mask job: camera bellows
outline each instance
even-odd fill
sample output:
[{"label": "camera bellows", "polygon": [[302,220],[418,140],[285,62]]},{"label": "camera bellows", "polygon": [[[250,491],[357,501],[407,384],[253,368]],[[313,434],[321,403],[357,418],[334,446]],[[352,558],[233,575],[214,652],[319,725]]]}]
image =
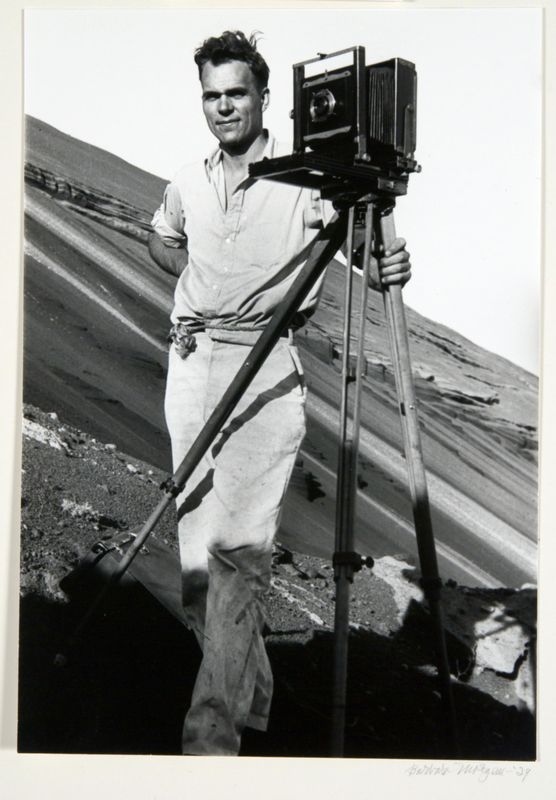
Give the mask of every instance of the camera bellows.
[{"label": "camera bellows", "polygon": [[416,146],[416,89],[417,79],[415,67],[412,63],[398,58],[367,67],[368,81],[368,107],[369,111],[368,128],[371,145],[388,149],[401,156],[409,159],[413,157]]},{"label": "camera bellows", "polygon": [[[316,153],[372,164],[381,170],[407,173],[419,170],[414,158],[416,144],[416,130],[417,76],[414,64],[399,57],[366,66],[363,47],[354,47],[294,65],[294,151],[301,154],[307,148]],[[329,59],[345,56],[351,55],[351,64],[330,70],[325,67]],[[306,77],[305,66],[323,62],[324,72]]]}]

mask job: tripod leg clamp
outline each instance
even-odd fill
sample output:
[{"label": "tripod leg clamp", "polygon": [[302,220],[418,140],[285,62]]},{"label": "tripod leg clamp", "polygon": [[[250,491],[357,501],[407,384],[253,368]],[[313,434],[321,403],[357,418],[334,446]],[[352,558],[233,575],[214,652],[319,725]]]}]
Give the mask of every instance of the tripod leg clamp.
[{"label": "tripod leg clamp", "polygon": [[184,487],[182,486],[178,486],[174,481],[172,475],[160,484],[160,489],[173,497],[176,497],[180,494]]},{"label": "tripod leg clamp", "polygon": [[350,568],[353,573],[361,570],[364,565],[370,568],[374,565],[374,561],[371,556],[363,557],[355,551],[336,551],[333,555],[333,566],[336,571],[340,567],[346,566]]}]

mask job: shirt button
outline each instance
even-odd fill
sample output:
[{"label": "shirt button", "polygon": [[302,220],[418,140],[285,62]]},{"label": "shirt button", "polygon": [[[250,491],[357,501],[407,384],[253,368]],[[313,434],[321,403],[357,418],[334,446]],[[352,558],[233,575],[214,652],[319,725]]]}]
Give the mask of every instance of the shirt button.
[{"label": "shirt button", "polygon": [[218,285],[217,284],[213,284],[213,287],[212,287],[215,291],[218,287]]},{"label": "shirt button", "polygon": [[232,242],[230,241],[232,240],[228,237],[229,238],[226,238],[225,242],[228,243]]}]

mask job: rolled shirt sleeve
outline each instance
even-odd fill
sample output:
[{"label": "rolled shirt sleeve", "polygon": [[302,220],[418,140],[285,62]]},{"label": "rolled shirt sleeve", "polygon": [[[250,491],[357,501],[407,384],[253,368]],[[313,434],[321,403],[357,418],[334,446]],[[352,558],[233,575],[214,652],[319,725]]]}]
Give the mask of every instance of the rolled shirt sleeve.
[{"label": "rolled shirt sleeve", "polygon": [[151,223],[153,230],[163,241],[166,246],[176,248],[184,247],[186,244],[186,237],[184,233],[185,221],[180,193],[178,188],[174,183],[170,183],[166,188],[161,206],[156,210]]}]

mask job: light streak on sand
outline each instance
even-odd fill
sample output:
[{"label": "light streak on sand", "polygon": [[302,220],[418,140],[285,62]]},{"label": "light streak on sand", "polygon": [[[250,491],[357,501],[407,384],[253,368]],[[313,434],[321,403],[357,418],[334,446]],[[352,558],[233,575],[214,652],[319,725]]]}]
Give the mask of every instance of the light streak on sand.
[{"label": "light streak on sand", "polygon": [[77,278],[31,243],[25,242],[25,253],[64,280],[113,317],[132,332],[147,342],[153,347],[162,352],[166,352],[167,348],[139,327],[131,320],[113,307],[112,305],[84,284]]},{"label": "light streak on sand", "polygon": [[[372,516],[374,526],[381,529],[387,536],[390,531],[396,531],[397,538],[402,537],[412,542],[416,539],[414,526],[390,508],[381,504],[361,491],[357,491],[357,504],[366,508],[365,514]],[[463,572],[478,585],[490,588],[497,588],[503,585],[500,581],[445,543],[441,541],[436,536],[435,543],[437,554],[453,566]],[[302,459],[311,461],[315,473],[324,472],[335,482],[336,473],[316,458],[304,451]]]},{"label": "light streak on sand", "polygon": [[[533,582],[537,573],[537,549],[535,544],[502,520],[453,487],[437,475],[428,472],[427,477],[431,507],[449,518],[457,521],[459,526],[467,530],[467,536],[471,536],[492,549],[514,564],[518,564],[529,573]],[[360,453],[376,464],[382,470],[404,485],[407,483],[407,470],[405,460],[395,448],[367,430],[361,429]],[[336,413],[334,408],[320,398],[309,395],[308,410],[325,426],[335,434],[337,427]],[[454,561],[455,551],[447,546],[445,554],[449,561]],[[476,565],[472,565],[474,574],[482,572]],[[464,559],[466,570],[471,563]],[[400,528],[405,529],[401,520]],[[441,553],[441,545],[437,547]],[[457,554],[458,559],[464,558]],[[488,583],[492,585],[492,578]]]},{"label": "light streak on sand", "polygon": [[278,592],[292,605],[297,605],[300,610],[315,624],[320,626],[324,626],[324,621],[318,615],[313,612],[288,590],[295,586],[279,578],[273,577],[271,583],[272,587]]},{"label": "light streak on sand", "polygon": [[[448,478],[428,471],[427,475],[432,509],[447,520],[449,529],[437,534],[437,552],[448,562],[472,575],[483,585],[500,585],[486,570],[479,567],[461,553],[456,537],[462,533],[466,538],[464,550],[469,557],[472,548],[488,557],[492,563],[497,557],[519,566],[534,582],[537,571],[537,545],[509,524],[450,484]],[[146,299],[156,307],[168,312],[171,301],[166,293],[109,249],[83,233],[80,225],[45,207],[41,201],[30,195],[26,198],[25,211],[30,217],[56,235],[77,253],[111,276],[117,278],[130,291]],[[166,346],[115,308],[105,288],[99,283],[94,287],[88,286],[84,279],[69,271],[28,241],[24,248],[37,262],[54,273],[133,333],[160,352],[166,352]],[[361,454],[402,485],[407,485],[407,472],[405,460],[399,451],[379,436],[364,428],[361,432]],[[360,492],[359,497],[366,510],[385,531],[389,531],[398,539],[415,539],[413,526],[391,509]],[[308,410],[335,438],[337,434],[337,413],[331,404],[312,393],[308,401]],[[335,474],[317,459],[312,459],[317,470],[330,475],[330,480],[335,481]],[[305,451],[304,458],[311,458]]]},{"label": "light streak on sand", "polygon": [[25,213],[49,230],[56,234],[63,241],[88,260],[93,260],[96,266],[104,270],[113,276],[117,276],[130,290],[147,299],[157,307],[170,313],[168,298],[164,293],[151,285],[134,269],[123,260],[95,243],[90,235],[86,239],[77,228],[45,208],[33,196],[27,195],[25,202]]}]

